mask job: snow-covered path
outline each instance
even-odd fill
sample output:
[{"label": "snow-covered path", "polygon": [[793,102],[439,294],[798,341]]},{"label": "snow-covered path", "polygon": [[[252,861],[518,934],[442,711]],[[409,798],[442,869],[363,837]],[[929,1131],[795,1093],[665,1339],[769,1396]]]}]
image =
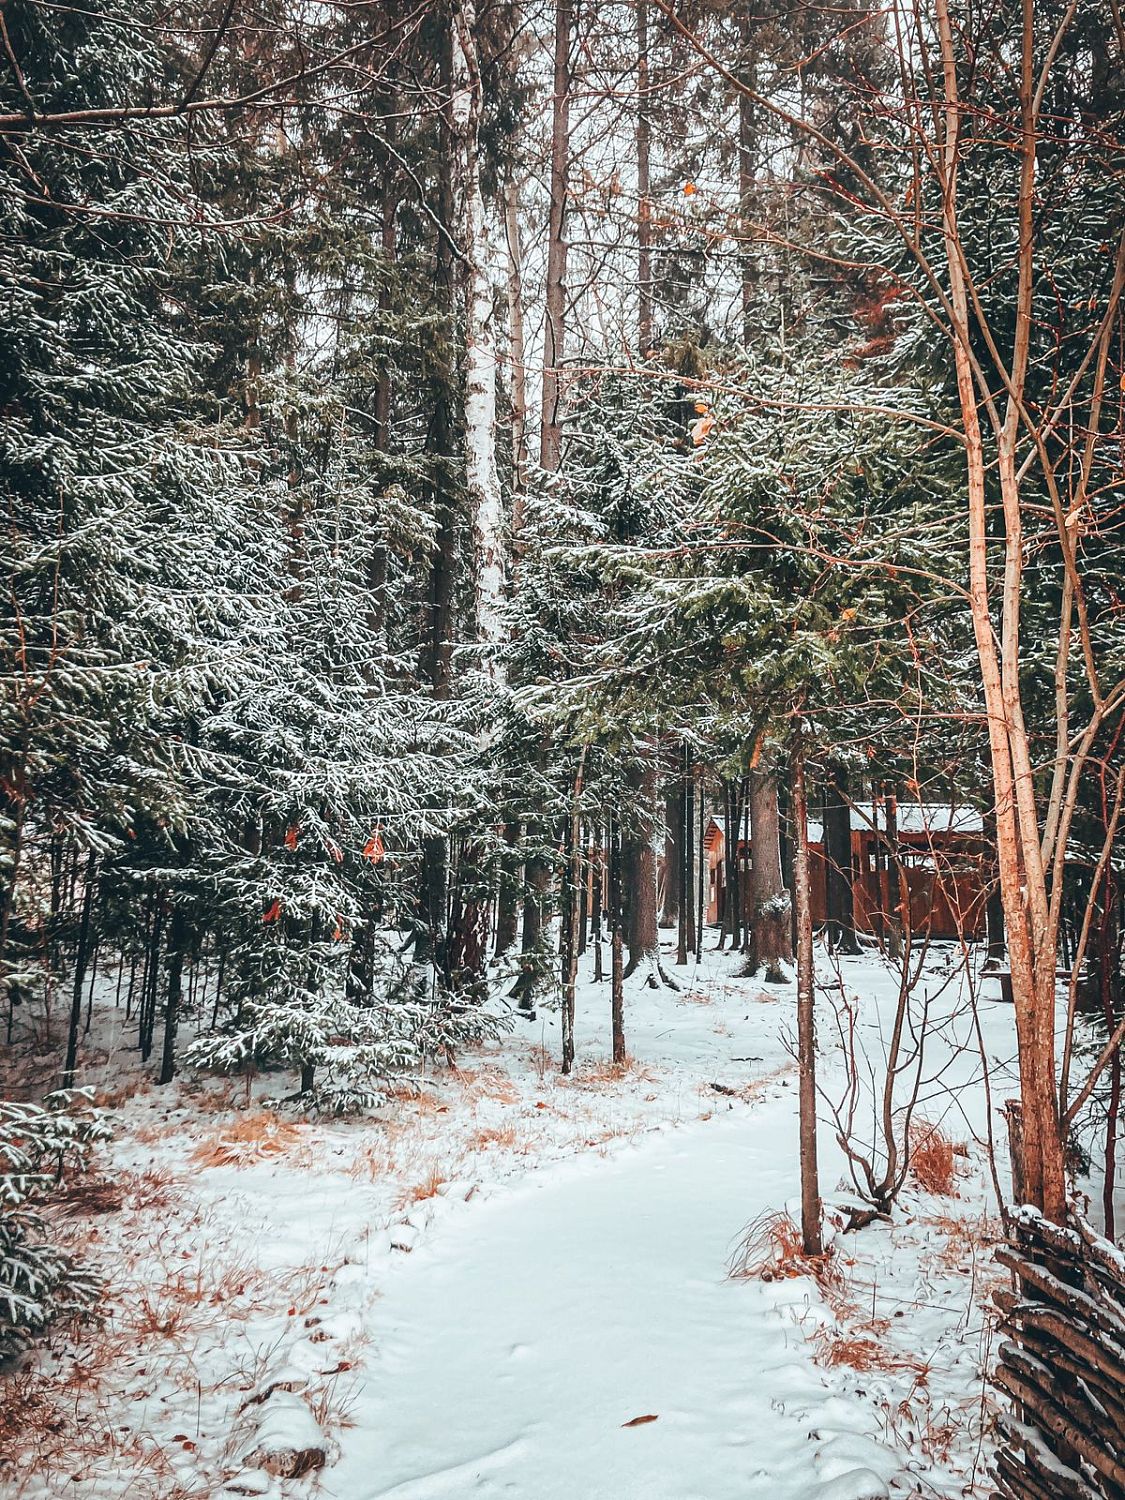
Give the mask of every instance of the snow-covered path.
[{"label": "snow-covered path", "polygon": [[[351,1410],[340,1463],[324,1474],[324,1491],[341,1500],[451,1500],[455,1497],[516,1497],[520,1500],[802,1500],[886,1495],[871,1466],[888,1478],[898,1465],[857,1428],[865,1426],[862,1412],[830,1395],[808,1358],[804,1335],[775,1307],[779,1296],[807,1297],[804,1280],[775,1286],[726,1280],[725,1261],[736,1235],[762,1208],[782,1206],[793,1192],[796,1149],[795,1101],[787,1088],[771,1101],[657,1135],[606,1158],[588,1154],[450,1214],[388,1276],[374,1311],[375,1352]],[[658,1420],[632,1427],[622,1425],[651,1413]]]}]

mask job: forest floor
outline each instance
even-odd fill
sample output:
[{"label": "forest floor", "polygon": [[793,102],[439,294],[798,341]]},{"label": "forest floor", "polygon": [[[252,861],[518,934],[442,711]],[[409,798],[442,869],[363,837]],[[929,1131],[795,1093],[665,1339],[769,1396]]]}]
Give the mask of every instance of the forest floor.
[{"label": "forest floor", "polygon": [[[794,989],[738,977],[740,958],[711,951],[674,975],[681,990],[626,988],[627,1066],[608,1065],[608,984],[579,987],[576,1072],[557,1075],[558,1015],[549,1010],[396,1097],[372,1120],[303,1123],[262,1107],[292,1087],[281,1075],[254,1084],[185,1078],[161,1090],[140,1075],[107,994],[82,1080],[99,1088],[116,1133],[94,1178],[78,1184],[65,1207],[74,1237],[108,1275],[101,1326],[38,1355],[9,1380],[0,1428],[0,1495],[16,1500],[323,1495],[344,1500],[432,1500],[507,1496],[522,1500],[858,1500],[986,1494],[990,1412],[981,1377],[993,1341],[991,1243],[998,1229],[988,1161],[981,1045],[1000,1099],[1013,1053],[1012,1017],[992,980],[979,983],[978,1030],[950,951],[933,950],[911,1009],[927,1008],[930,1034],[919,1113],[964,1148],[949,1173],[908,1180],[892,1222],[837,1236],[815,1275],[790,1245],[798,1188],[796,1075],[790,1056]],[[820,974],[821,1061],[827,1102],[841,1098],[848,1070],[835,1015],[842,995],[853,1002],[860,1074],[882,1063],[897,983],[888,963],[873,951]],[[845,1161],[827,1122],[821,1130],[822,1186],[831,1209],[847,1197]],[[272,1441],[327,1460],[301,1477],[277,1478],[260,1465]],[[729,1276],[729,1263],[749,1225],[770,1276]]]}]

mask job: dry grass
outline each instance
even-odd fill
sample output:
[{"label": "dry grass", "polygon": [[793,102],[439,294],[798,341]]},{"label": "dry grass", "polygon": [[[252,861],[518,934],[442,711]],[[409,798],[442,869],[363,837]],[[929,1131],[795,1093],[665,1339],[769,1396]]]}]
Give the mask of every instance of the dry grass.
[{"label": "dry grass", "polygon": [[449,1112],[449,1107],[439,1095],[416,1084],[399,1085],[386,1093],[388,1102],[397,1105],[401,1111],[419,1117],[430,1117]]},{"label": "dry grass", "polygon": [[602,1088],[611,1087],[628,1079],[646,1082],[653,1082],[657,1075],[650,1066],[642,1064],[628,1054],[623,1062],[607,1061],[583,1064],[580,1070],[573,1080],[579,1087]]},{"label": "dry grass", "polygon": [[910,1130],[910,1170],[918,1185],[926,1191],[941,1196],[957,1196],[957,1157],[968,1154],[965,1145],[954,1143],[938,1126],[926,1121],[916,1121]]},{"label": "dry grass", "polygon": [[916,1381],[925,1381],[926,1367],[914,1358],[894,1351],[883,1338],[875,1337],[876,1329],[873,1324],[868,1332],[843,1332],[822,1328],[815,1330],[812,1336],[816,1361],[825,1368],[845,1367],[862,1372],[877,1371],[887,1373],[908,1370],[915,1372]]},{"label": "dry grass", "polygon": [[531,1044],[526,1055],[540,1084],[543,1084],[548,1075],[555,1070],[555,1060],[552,1053],[541,1043]]},{"label": "dry grass", "polygon": [[105,1109],[117,1109],[140,1093],[149,1093],[150,1081],[139,1075],[110,1088],[100,1088],[95,1091],[94,1103],[97,1107]]},{"label": "dry grass", "polygon": [[770,1211],[760,1215],[749,1225],[735,1248],[728,1265],[730,1276],[770,1281],[803,1276],[811,1277],[824,1293],[839,1294],[844,1281],[831,1249],[817,1257],[804,1253],[800,1228],[788,1213]]},{"label": "dry grass", "polygon": [[433,1162],[424,1177],[412,1184],[405,1186],[400,1192],[396,1200],[396,1206],[402,1210],[437,1196],[441,1187],[449,1180],[447,1169]]},{"label": "dry grass", "polygon": [[393,1171],[394,1165],[392,1157],[382,1146],[373,1144],[362,1147],[357,1153],[347,1168],[347,1175],[357,1180],[371,1182],[382,1179]]},{"label": "dry grass", "polygon": [[696,1005],[710,1005],[714,1003],[715,996],[711,992],[698,989],[690,989],[676,995],[675,999],[677,1004]]},{"label": "dry grass", "polygon": [[267,1158],[284,1154],[297,1144],[301,1136],[299,1125],[283,1120],[266,1110],[254,1112],[220,1128],[211,1140],[203,1143],[192,1153],[191,1160],[200,1165],[210,1167],[234,1166],[239,1167],[251,1165]]},{"label": "dry grass", "polygon": [[511,1123],[503,1126],[477,1128],[469,1135],[465,1143],[466,1149],[470,1154],[492,1148],[525,1152],[529,1149],[529,1143],[521,1140],[517,1126]]},{"label": "dry grass", "polygon": [[477,1069],[458,1070],[457,1076],[463,1087],[467,1097],[472,1103],[484,1099],[506,1104],[517,1104],[520,1098],[519,1091],[507,1073],[499,1067],[485,1066]]}]

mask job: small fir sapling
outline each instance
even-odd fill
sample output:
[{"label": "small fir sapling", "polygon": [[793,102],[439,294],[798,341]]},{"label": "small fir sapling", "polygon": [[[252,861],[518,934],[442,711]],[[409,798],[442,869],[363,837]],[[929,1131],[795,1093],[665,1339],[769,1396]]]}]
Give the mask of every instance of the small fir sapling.
[{"label": "small fir sapling", "polygon": [[32,1341],[58,1320],[89,1313],[100,1290],[97,1276],[52,1242],[49,1224],[40,1210],[63,1186],[67,1174],[85,1170],[92,1146],[110,1134],[98,1112],[91,1107],[89,1091],[63,1090],[47,1095],[41,1105],[0,1101],[0,1365],[26,1349]]}]

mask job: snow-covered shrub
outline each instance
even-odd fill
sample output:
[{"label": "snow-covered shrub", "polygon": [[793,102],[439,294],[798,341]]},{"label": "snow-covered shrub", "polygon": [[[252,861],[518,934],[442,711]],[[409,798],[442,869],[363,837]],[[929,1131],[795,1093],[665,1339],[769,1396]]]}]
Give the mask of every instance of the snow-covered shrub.
[{"label": "snow-covered shrub", "polygon": [[381,1106],[393,1081],[415,1071],[429,1058],[451,1056],[457,1048],[497,1033],[509,1023],[504,1015],[476,1005],[457,1006],[446,995],[428,1000],[396,1000],[364,1004],[351,1003],[339,990],[248,1000],[228,1026],[195,1039],[186,1058],[191,1065],[219,1073],[236,1073],[259,1068],[288,1067],[301,1074],[300,1104],[333,1114],[352,1113]]},{"label": "snow-covered shrub", "polygon": [[38,1209],[61,1187],[66,1172],[84,1170],[92,1144],[109,1136],[86,1091],[64,1090],[45,1096],[42,1105],[0,1101],[0,1362],[11,1359],[56,1320],[87,1311],[97,1295],[98,1279],[50,1241],[49,1229]]}]

